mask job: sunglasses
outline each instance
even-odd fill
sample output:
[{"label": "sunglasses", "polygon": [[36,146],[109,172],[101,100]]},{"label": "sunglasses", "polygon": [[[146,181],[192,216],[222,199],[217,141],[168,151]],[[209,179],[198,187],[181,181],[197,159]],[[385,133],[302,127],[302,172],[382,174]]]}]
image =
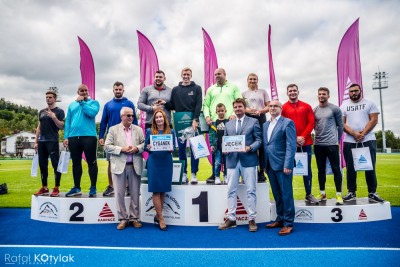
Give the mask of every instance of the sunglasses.
[{"label": "sunglasses", "polygon": [[125,116],[129,118],[133,117],[132,118],[135,116],[132,114],[126,114]]}]

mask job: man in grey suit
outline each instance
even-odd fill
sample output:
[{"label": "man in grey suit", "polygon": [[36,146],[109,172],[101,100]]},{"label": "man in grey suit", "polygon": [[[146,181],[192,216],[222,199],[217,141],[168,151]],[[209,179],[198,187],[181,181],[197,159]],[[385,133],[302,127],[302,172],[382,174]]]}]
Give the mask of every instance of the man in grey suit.
[{"label": "man in grey suit", "polygon": [[276,204],[276,209],[277,217],[274,222],[266,225],[267,228],[283,228],[279,231],[279,235],[289,235],[293,230],[293,225],[295,213],[292,182],[293,176],[294,159],[296,151],[296,132],[293,120],[281,117],[282,105],[279,101],[271,101],[269,105],[269,110],[271,117],[271,121],[267,121],[263,127],[263,143],[265,154],[265,164],[272,191]]},{"label": "man in grey suit", "polygon": [[[141,176],[143,165],[143,160],[141,154],[144,149],[144,136],[141,128],[132,124],[134,116],[133,110],[128,107],[123,107],[120,112],[121,119],[121,123],[111,127],[107,136],[105,143],[105,151],[111,155],[110,159],[112,178],[114,186],[118,217],[120,222],[117,227],[118,230],[123,230],[131,222],[136,229],[142,227],[140,220],[139,203]],[[129,213],[126,208],[125,203],[126,180],[128,180],[130,198]]]},{"label": "man in grey suit", "polygon": [[227,218],[225,222],[219,226],[219,230],[223,230],[236,227],[237,190],[240,176],[242,177],[247,189],[247,209],[249,217],[249,232],[257,232],[257,226],[255,222],[256,214],[256,193],[257,171],[258,162],[257,151],[260,146],[262,141],[261,136],[261,130],[257,119],[245,116],[246,102],[243,98],[237,98],[233,103],[234,112],[237,118],[226,123],[224,135],[225,136],[245,135],[245,152],[233,152],[227,153],[226,161],[228,184],[228,209]]}]

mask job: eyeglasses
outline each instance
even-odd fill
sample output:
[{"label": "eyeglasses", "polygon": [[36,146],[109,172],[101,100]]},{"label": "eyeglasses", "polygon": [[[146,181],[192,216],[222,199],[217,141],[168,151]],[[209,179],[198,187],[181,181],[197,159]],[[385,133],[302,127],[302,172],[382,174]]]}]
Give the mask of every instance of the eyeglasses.
[{"label": "eyeglasses", "polygon": [[125,114],[126,117],[131,118],[132,117],[133,119],[134,115],[132,114]]}]

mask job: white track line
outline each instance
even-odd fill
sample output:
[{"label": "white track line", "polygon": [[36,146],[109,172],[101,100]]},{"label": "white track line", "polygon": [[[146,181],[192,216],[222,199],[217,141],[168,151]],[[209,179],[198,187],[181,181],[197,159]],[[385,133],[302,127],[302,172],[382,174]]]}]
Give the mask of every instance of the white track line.
[{"label": "white track line", "polygon": [[90,246],[60,246],[38,245],[0,245],[0,248],[52,248],[75,249],[89,249],[112,250],[134,250],[157,251],[161,250],[166,251],[238,251],[242,250],[247,251],[296,251],[300,250],[303,251],[316,251],[320,250],[324,251],[337,250],[361,250],[372,251],[376,250],[395,251],[400,251],[400,248],[376,247],[314,247],[308,248],[304,247],[294,248],[167,248],[133,247],[112,247]]}]

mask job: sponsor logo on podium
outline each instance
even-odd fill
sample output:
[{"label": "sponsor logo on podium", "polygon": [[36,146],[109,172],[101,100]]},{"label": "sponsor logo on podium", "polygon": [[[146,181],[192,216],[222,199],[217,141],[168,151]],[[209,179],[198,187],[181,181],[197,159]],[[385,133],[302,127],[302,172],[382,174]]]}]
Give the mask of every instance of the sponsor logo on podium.
[{"label": "sponsor logo on podium", "polygon": [[39,217],[58,220],[58,210],[56,206],[56,205],[51,202],[45,202],[40,206],[39,211]]},{"label": "sponsor logo on podium", "polygon": [[[248,214],[242,202],[238,196],[237,197],[237,201],[236,216],[236,220],[239,221],[246,221],[250,218],[248,218]],[[225,214],[224,220],[228,219],[227,218],[228,209],[226,209]]]},{"label": "sponsor logo on podium", "polygon": [[313,221],[313,213],[310,211],[306,209],[299,209],[295,214],[295,220],[298,221]]},{"label": "sponsor logo on podium", "polygon": [[[163,217],[167,220],[167,224],[172,222],[176,223],[180,223],[184,222],[184,213],[183,215],[184,209],[184,205],[182,204],[184,199],[184,195],[180,192],[176,192],[173,194],[166,193],[165,195],[165,199],[163,207]],[[146,207],[145,214],[146,217],[154,217],[155,213],[155,208],[152,201],[152,196],[151,196],[146,200],[145,207]]]},{"label": "sponsor logo on podium", "polygon": [[105,203],[103,207],[101,212],[100,212],[98,220],[100,222],[111,221],[115,221],[115,217],[113,213],[108,204],[109,203]]},{"label": "sponsor logo on podium", "polygon": [[362,208],[359,214],[358,219],[359,220],[367,220],[367,216],[364,210]]}]

